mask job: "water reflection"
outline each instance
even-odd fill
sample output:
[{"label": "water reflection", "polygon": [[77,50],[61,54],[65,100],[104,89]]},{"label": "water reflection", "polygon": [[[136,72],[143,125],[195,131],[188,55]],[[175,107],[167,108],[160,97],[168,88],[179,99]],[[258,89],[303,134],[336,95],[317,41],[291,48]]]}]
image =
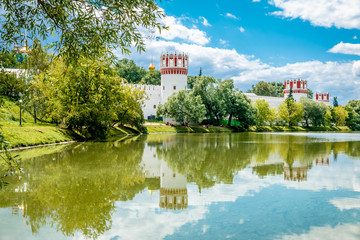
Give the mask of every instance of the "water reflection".
[{"label": "water reflection", "polygon": [[[12,214],[23,216],[32,233],[39,233],[40,229],[49,226],[67,236],[74,236],[80,234],[88,238],[98,238],[113,227],[113,214],[118,211],[116,204],[120,202],[131,202],[137,197],[149,192],[151,197],[149,201],[156,201],[160,212],[177,212],[188,211],[190,206],[197,204],[194,196],[196,192],[188,190],[188,182],[195,186],[198,193],[227,184],[233,184],[235,178],[248,170],[268,184],[270,180],[266,180],[272,176],[281,178],[270,181],[282,181],[286,184],[296,184],[300,188],[306,188],[306,183],[315,184],[311,177],[312,172],[321,171],[320,177],[330,175],[322,181],[329,181],[335,172],[327,172],[333,163],[337,165],[338,156],[348,156],[354,161],[359,161],[360,153],[360,141],[330,141],[325,138],[290,135],[264,134],[203,134],[179,135],[154,135],[134,137],[113,142],[99,143],[78,143],[70,145],[24,151],[20,153],[25,162],[26,172],[18,179],[12,178],[6,190],[0,193],[0,208],[10,208]],[[360,191],[360,175],[349,176],[351,183],[334,187]],[[259,187],[243,182],[243,187],[253,191]],[[223,197],[231,193],[222,193]]]}]

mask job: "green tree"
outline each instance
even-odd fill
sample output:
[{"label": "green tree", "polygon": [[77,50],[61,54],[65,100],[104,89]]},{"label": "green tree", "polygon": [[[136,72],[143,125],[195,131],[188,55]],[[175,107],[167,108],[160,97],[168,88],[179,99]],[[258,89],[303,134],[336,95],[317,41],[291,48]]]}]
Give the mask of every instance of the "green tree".
[{"label": "green tree", "polygon": [[265,123],[269,123],[271,126],[275,119],[276,115],[275,111],[270,106],[264,99],[260,100],[257,100],[254,105],[256,109],[256,114],[255,119],[256,125],[260,125],[261,126],[267,124]]},{"label": "green tree", "polygon": [[278,96],[279,89],[275,86],[275,82],[273,83],[269,83],[262,81],[261,81],[256,84],[257,85],[252,85],[252,90],[247,91],[250,92],[257,94],[255,95],[264,96]]},{"label": "green tree", "polygon": [[348,117],[346,120],[346,125],[350,127],[353,130],[360,130],[360,100],[350,100],[345,107],[348,112]]},{"label": "green tree", "polygon": [[278,114],[280,119],[287,123],[290,127],[297,124],[298,123],[302,120],[304,112],[303,106],[299,103],[297,103],[290,97],[289,97],[285,99],[284,103],[280,104],[278,108]]},{"label": "green tree", "polygon": [[333,105],[334,107],[338,107],[339,105],[337,99],[337,97],[334,97],[333,100]]},{"label": "green tree", "polygon": [[325,125],[326,106],[323,104],[318,103],[309,98],[305,97],[301,97],[299,102],[303,105],[304,113],[303,118],[305,121],[307,127],[309,127],[310,121],[313,126],[318,126]]},{"label": "green tree", "polygon": [[173,94],[169,97],[166,103],[159,105],[156,115],[158,116],[163,115],[173,118],[178,122],[192,122],[197,123],[201,122],[204,118],[206,113],[206,109],[204,105],[201,100],[201,96],[196,96],[192,93],[190,93],[185,90],[181,90]]},{"label": "green tree", "polygon": [[[210,120],[212,124],[216,118],[218,124],[225,114],[224,107],[224,102],[220,96],[219,88],[217,87],[221,80],[215,80],[215,78],[208,76],[199,76],[196,80],[194,84],[191,92],[196,96],[200,97],[206,109],[205,117]],[[217,86],[214,85],[217,84]]]},{"label": "green tree", "polygon": [[345,108],[341,106],[337,106],[339,107],[334,107],[334,119],[337,126],[344,126],[346,122],[346,117],[347,119],[349,115]]},{"label": "green tree", "polygon": [[147,71],[145,75],[141,80],[139,83],[141,84],[152,85],[161,85],[161,74],[159,70],[154,70],[156,71]]},{"label": "green tree", "polygon": [[18,99],[20,93],[24,93],[25,92],[27,87],[26,84],[24,77],[24,76],[19,75],[18,77],[15,73],[9,73],[5,71],[3,70],[4,69],[0,70],[0,95],[3,95],[11,97]]},{"label": "green tree", "polygon": [[3,51],[1,52],[0,53],[0,68],[19,68],[21,64],[22,63],[18,62],[17,57],[15,53],[16,52],[10,51],[12,52]]},{"label": "green tree", "polygon": [[1,16],[2,20],[0,36],[1,47],[8,50],[17,42],[22,42],[26,37],[24,34],[25,31],[31,38],[48,39],[56,34],[59,39],[50,45],[62,56],[66,56],[67,61],[76,61],[82,56],[94,57],[100,55],[105,51],[110,52],[112,48],[119,47],[123,53],[129,53],[131,45],[134,45],[139,52],[144,50],[144,45],[143,36],[139,29],[141,28],[149,31],[150,33],[156,29],[160,31],[165,28],[158,20],[165,16],[154,0],[124,1],[114,1],[110,0],[96,1],[87,1],[27,0],[20,1],[16,0],[0,1]]},{"label": "green tree", "polygon": [[235,118],[239,120],[242,127],[246,128],[253,124],[256,110],[251,106],[250,101],[245,95],[235,89],[233,82],[233,80],[230,79],[222,81],[218,84],[218,89],[219,95],[223,101],[225,116],[228,116],[228,125],[231,126],[232,119]]},{"label": "green tree", "polygon": [[135,83],[133,84],[139,83],[144,78],[147,73],[147,72],[144,68],[137,66],[135,62],[131,60],[124,58],[125,59],[118,60],[115,64],[115,72],[116,70],[118,76],[127,80],[128,83]]},{"label": "green tree", "polygon": [[187,77],[187,87],[188,89],[192,89],[198,77],[196,76],[190,75],[188,76]]},{"label": "green tree", "polygon": [[115,73],[112,67],[108,64],[109,60],[106,56],[95,60],[86,58],[81,59],[78,65],[67,65],[60,59],[56,60],[45,73],[41,73],[39,76],[35,77],[34,86],[39,93],[36,97],[36,101],[43,103],[42,108],[48,117],[54,122],[65,120],[70,128],[75,129],[88,138],[102,138],[106,136],[110,126],[117,122],[121,121],[120,117],[126,117],[133,124],[139,126],[143,120],[141,108],[141,100],[144,95],[143,91],[136,93],[124,88],[122,81]]}]

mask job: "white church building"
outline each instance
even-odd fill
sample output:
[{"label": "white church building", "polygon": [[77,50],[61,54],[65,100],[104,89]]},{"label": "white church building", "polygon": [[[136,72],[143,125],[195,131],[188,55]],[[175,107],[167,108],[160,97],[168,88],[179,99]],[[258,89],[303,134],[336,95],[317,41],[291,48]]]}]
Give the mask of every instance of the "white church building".
[{"label": "white church building", "polygon": [[[161,86],[134,84],[135,87],[145,90],[148,96],[143,111],[145,120],[154,117],[159,104],[164,104],[167,100],[169,96],[178,91],[187,89],[187,77],[189,62],[188,54],[170,53],[164,53],[160,55]],[[270,107],[275,108],[282,104],[289,94],[291,88],[294,100],[298,102],[301,97],[307,97],[308,91],[307,84],[308,86],[307,80],[299,79],[295,79],[293,80],[284,80],[284,97],[259,96],[253,93],[243,93],[253,102],[263,99],[269,103]],[[330,106],[329,97],[329,93],[318,93],[316,92],[314,96],[314,101],[323,103],[328,106]],[[150,71],[155,70],[155,67],[151,61],[149,68]]]}]

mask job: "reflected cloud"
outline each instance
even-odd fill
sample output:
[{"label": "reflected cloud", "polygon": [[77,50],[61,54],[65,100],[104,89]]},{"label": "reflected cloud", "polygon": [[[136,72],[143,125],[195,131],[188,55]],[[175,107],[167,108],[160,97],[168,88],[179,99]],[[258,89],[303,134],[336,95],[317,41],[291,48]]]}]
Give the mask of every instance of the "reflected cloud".
[{"label": "reflected cloud", "polygon": [[335,206],[342,211],[344,210],[355,209],[360,209],[360,195],[356,198],[341,198],[330,200],[330,204],[331,203]]},{"label": "reflected cloud", "polygon": [[319,227],[312,227],[308,233],[300,234],[286,235],[279,238],[279,239],[288,240],[288,239],[295,240],[299,239],[303,240],[304,239],[321,240],[325,239],[329,240],[334,239],[338,240],[339,239],[354,240],[358,240],[360,237],[360,223],[356,224],[346,224],[338,225],[334,227],[329,226]]}]

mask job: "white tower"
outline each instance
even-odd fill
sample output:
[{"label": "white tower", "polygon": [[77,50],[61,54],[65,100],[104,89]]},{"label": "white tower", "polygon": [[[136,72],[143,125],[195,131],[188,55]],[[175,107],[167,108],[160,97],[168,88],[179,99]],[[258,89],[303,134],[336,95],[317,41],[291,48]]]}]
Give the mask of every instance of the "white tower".
[{"label": "white tower", "polygon": [[299,100],[302,96],[307,97],[308,92],[307,85],[307,80],[297,79],[293,80],[285,80],[284,85],[284,96],[285,100],[288,96],[291,88],[292,90],[292,94],[295,101],[298,102]]},{"label": "white tower", "polygon": [[187,84],[188,62],[188,54],[167,53],[165,54],[161,54],[160,59],[161,84],[161,103],[165,103],[170,95],[180,90],[187,90]]}]

